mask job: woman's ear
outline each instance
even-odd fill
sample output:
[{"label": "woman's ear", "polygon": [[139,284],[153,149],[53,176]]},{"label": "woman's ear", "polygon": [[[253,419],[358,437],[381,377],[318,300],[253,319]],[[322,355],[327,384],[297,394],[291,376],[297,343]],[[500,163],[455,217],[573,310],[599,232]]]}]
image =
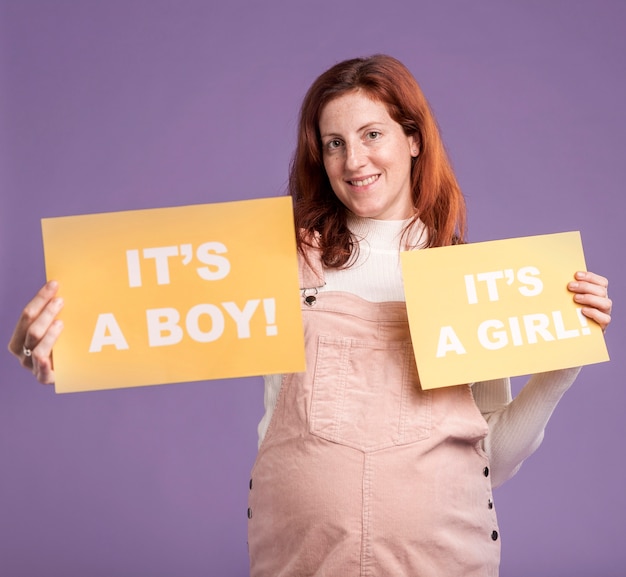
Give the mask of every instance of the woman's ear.
[{"label": "woman's ear", "polygon": [[411,156],[416,159],[419,155],[420,150],[419,141],[416,135],[412,135],[410,136],[409,137],[409,141],[411,152]]}]

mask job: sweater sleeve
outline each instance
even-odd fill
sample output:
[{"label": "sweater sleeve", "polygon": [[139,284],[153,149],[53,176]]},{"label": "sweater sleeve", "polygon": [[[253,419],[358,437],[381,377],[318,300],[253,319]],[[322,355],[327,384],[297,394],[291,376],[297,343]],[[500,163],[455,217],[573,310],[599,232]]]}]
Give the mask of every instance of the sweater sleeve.
[{"label": "sweater sleeve", "polygon": [[541,444],[548,421],[560,399],[572,384],[580,371],[580,367],[536,374],[531,376],[517,396],[512,400],[509,378],[475,383],[472,389],[478,407],[489,425],[489,432],[484,441],[484,448],[490,460],[493,486],[497,487],[509,479],[518,471],[522,464]]}]

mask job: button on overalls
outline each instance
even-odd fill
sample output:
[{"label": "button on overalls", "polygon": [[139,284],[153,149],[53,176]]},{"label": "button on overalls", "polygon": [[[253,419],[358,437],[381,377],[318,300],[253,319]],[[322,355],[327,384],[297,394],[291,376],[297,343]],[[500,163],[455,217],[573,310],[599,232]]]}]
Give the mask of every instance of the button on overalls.
[{"label": "button on overalls", "polygon": [[500,555],[497,522],[493,505],[487,458],[480,443],[489,430],[473,399],[469,385],[421,391],[411,343],[404,302],[372,303],[349,293],[308,290],[325,284],[317,250],[309,253],[310,266],[300,257],[307,372],[284,375],[273,417],[252,471],[249,499],[249,547],[252,577],[368,577],[497,577]]}]

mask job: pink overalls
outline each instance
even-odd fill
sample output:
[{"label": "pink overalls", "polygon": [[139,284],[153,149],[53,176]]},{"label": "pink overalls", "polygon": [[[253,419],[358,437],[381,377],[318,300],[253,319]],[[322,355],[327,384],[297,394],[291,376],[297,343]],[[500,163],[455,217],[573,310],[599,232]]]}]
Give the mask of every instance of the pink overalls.
[{"label": "pink overalls", "polygon": [[312,295],[325,282],[317,251],[310,251],[311,269],[301,257],[307,372],[284,375],[277,405],[251,474],[249,501],[249,546],[252,577],[367,577],[497,577],[500,547],[487,460],[480,443],[489,430],[466,384],[422,392],[416,370],[404,302],[371,303],[348,293],[326,292]]}]

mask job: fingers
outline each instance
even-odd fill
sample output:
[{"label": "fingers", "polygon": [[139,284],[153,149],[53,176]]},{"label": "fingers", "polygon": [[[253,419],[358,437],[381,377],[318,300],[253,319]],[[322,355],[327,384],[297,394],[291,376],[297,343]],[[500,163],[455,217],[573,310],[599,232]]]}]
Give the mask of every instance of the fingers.
[{"label": "fingers", "polygon": [[[579,289],[583,288],[588,290],[594,294],[605,297],[608,296],[608,280],[604,277],[591,272],[580,271],[575,274],[576,281],[575,281],[569,285],[577,285]],[[573,292],[581,292],[580,290],[576,291]],[[573,289],[578,288],[574,286]]]},{"label": "fingers", "polygon": [[604,277],[588,272],[577,272],[575,276],[577,280],[573,281],[568,284],[568,289],[575,294],[574,299],[577,303],[588,306],[598,308],[604,312],[610,313],[612,305],[612,301],[608,298],[608,280]]},{"label": "fingers", "polygon": [[43,337],[32,351],[31,354],[32,365],[31,369],[38,381],[44,384],[50,384],[54,383],[54,374],[52,356],[52,349],[60,334],[63,328],[63,323],[59,320],[54,320]]},{"label": "fingers", "polygon": [[604,313],[597,309],[596,308],[582,307],[581,311],[585,316],[594,321],[600,326],[603,332],[606,330],[611,321],[611,315],[607,313]]},{"label": "fingers", "polygon": [[54,344],[62,328],[62,323],[54,320],[64,305],[61,298],[56,297],[58,286],[56,282],[52,281],[45,285],[25,307],[18,321],[8,345],[9,351],[17,357],[25,368],[32,370],[36,377],[43,382],[50,382],[53,377],[51,353]]},{"label": "fingers", "polygon": [[574,301],[581,306],[581,312],[587,317],[598,323],[604,332],[611,321],[612,302],[608,295],[608,281],[605,277],[589,272],[578,271],[575,276],[576,280],[569,283],[567,288],[574,293]]},{"label": "fingers", "polygon": [[[58,288],[56,282],[52,281],[43,286],[37,294],[25,307],[19,319],[9,343],[9,350],[20,359],[23,355],[23,346],[26,345],[26,336],[33,322],[35,322],[41,314],[43,310],[55,296]],[[34,347],[37,342],[30,342],[28,346]]]}]

